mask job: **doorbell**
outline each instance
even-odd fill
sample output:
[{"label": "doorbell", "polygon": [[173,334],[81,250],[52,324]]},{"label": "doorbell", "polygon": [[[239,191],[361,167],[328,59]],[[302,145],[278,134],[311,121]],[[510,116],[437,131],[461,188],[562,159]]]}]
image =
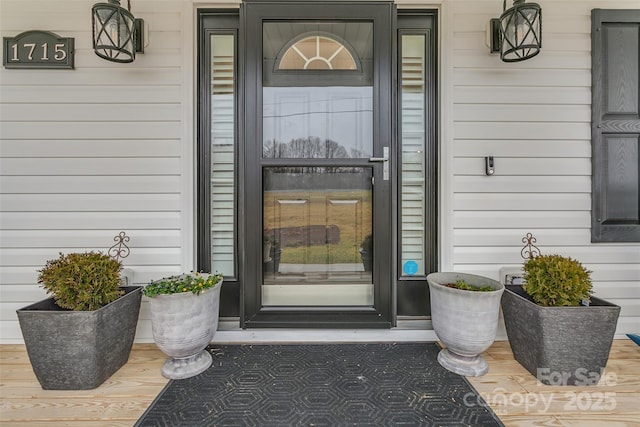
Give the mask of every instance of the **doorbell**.
[{"label": "doorbell", "polygon": [[495,171],[494,157],[492,156],[487,156],[489,157],[485,157],[485,172],[487,176],[491,176],[494,175]]}]

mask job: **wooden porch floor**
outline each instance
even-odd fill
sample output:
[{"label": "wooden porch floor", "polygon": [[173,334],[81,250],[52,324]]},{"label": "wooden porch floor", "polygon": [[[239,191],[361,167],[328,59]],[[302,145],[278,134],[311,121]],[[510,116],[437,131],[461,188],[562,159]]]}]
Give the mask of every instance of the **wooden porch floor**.
[{"label": "wooden porch floor", "polygon": [[[508,342],[496,342],[485,354],[491,370],[485,377],[469,378],[471,382],[507,426],[570,426],[591,427],[640,426],[640,347],[629,340],[616,340],[613,345],[605,377],[596,387],[552,387],[541,385],[513,359]],[[136,344],[127,364],[97,389],[88,391],[45,391],[41,389],[31,369],[24,345],[0,345],[0,423],[3,427],[16,426],[132,426],[168,381],[160,375],[160,368],[166,357],[152,344]]]}]

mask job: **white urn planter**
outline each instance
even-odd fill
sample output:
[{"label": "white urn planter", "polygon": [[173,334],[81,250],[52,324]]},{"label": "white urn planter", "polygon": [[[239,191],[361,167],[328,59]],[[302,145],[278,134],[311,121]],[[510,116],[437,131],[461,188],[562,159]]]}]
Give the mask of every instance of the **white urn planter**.
[{"label": "white urn planter", "polygon": [[[427,276],[430,292],[432,324],[436,334],[446,347],[438,355],[438,360],[441,365],[452,372],[466,376],[480,376],[488,373],[488,366],[481,354],[489,348],[495,340],[499,318],[500,303],[504,287],[500,282],[486,277],[462,273],[448,272],[432,273]],[[468,284],[477,288],[489,286],[494,290],[488,291],[476,291],[457,289],[445,285],[455,283],[459,280],[463,280]]]},{"label": "white urn planter", "polygon": [[[212,356],[205,350],[217,331],[222,280],[221,278],[214,288],[204,290],[197,294],[189,292],[156,295],[149,298],[153,336],[156,344],[169,358],[164,364],[161,371],[163,376],[170,379],[184,379],[200,374],[210,367],[212,363]],[[200,276],[208,277],[207,273],[199,273]]]}]

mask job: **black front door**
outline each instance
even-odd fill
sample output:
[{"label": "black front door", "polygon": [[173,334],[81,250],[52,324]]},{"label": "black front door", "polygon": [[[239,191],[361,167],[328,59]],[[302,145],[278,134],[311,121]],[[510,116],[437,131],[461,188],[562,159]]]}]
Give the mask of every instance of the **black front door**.
[{"label": "black front door", "polygon": [[393,3],[335,2],[312,3],[248,1],[241,8],[241,48],[244,89],[240,117],[242,131],[240,152],[243,223],[241,237],[244,249],[241,321],[243,327],[330,327],[387,328],[391,326],[393,313],[392,282],[393,249],[392,222],[392,107]]}]

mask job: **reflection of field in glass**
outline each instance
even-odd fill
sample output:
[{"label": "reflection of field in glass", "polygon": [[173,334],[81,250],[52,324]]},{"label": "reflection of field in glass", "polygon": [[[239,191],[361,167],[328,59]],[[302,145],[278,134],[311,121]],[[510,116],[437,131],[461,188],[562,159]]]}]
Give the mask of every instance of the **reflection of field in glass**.
[{"label": "reflection of field in glass", "polygon": [[271,231],[288,227],[327,226],[335,225],[339,228],[340,240],[335,244],[315,244],[297,247],[287,247],[285,242],[282,249],[281,263],[308,264],[323,264],[356,263],[361,262],[359,250],[364,237],[372,232],[371,190],[321,190],[317,191],[264,191],[264,221],[265,237],[272,237]]}]

